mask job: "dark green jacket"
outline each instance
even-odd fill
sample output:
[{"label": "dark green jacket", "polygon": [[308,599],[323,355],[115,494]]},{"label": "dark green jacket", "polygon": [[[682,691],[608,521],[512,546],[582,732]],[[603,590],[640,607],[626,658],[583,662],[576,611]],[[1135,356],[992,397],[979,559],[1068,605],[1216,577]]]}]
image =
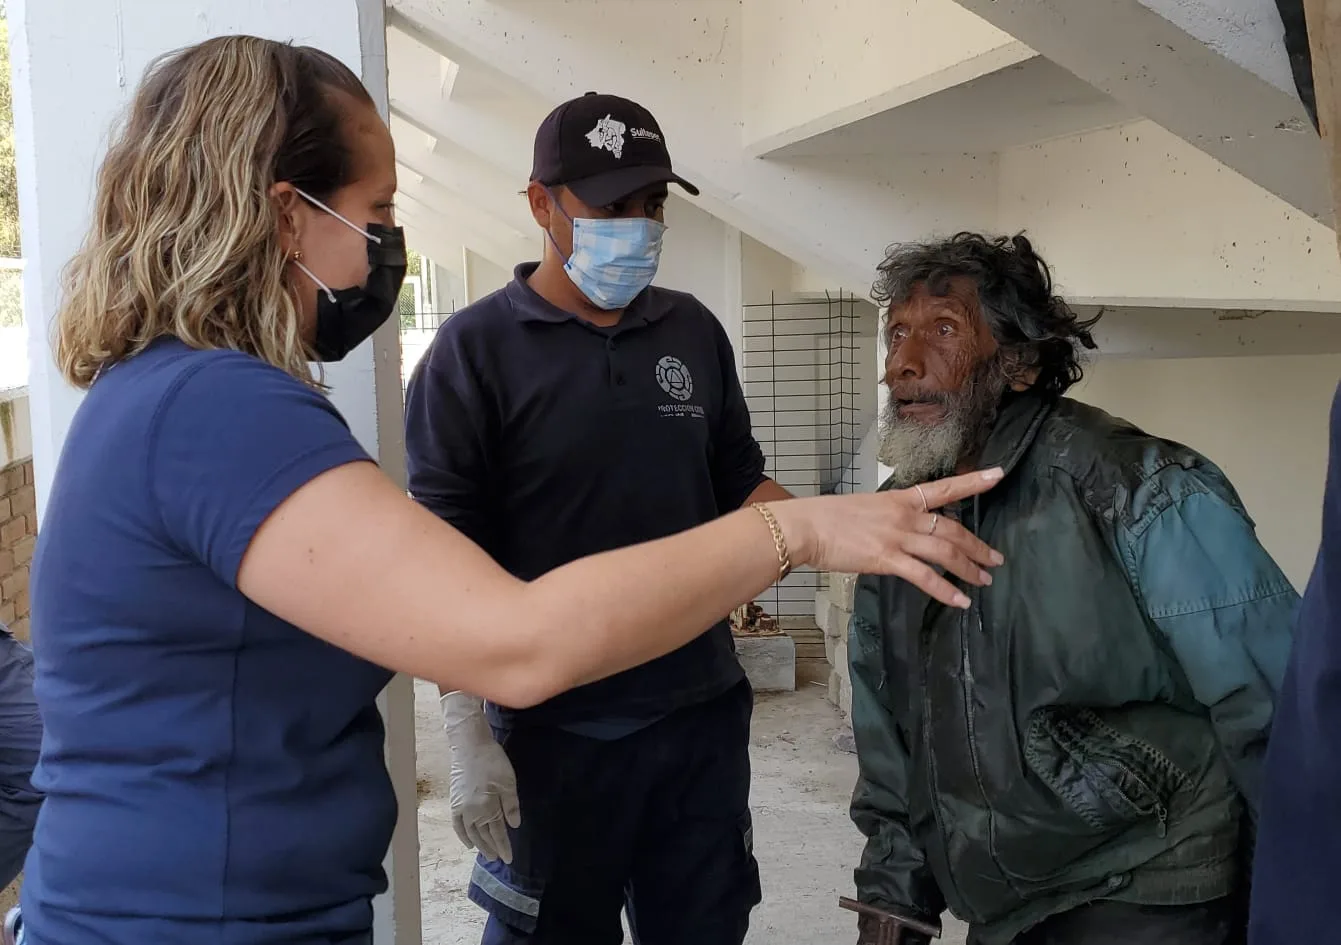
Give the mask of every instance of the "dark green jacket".
[{"label": "dark green jacket", "polygon": [[1087,405],[1029,394],[1007,395],[980,465],[1004,465],[1007,476],[994,490],[949,512],[1006,556],[990,587],[972,590],[969,611],[946,608],[900,580],[865,576],[858,581],[850,634],[853,723],[861,768],[851,815],[868,840],[856,880],[860,900],[935,919],[945,908],[972,924],[984,945],[1002,945],[1046,916],[1101,897],[1153,904],[1192,903],[1235,893],[1244,867],[1241,836],[1250,835],[1273,704],[1287,661],[1297,594],[1260,543],[1238,497],[1220,470],[1192,450],[1152,436]]}]

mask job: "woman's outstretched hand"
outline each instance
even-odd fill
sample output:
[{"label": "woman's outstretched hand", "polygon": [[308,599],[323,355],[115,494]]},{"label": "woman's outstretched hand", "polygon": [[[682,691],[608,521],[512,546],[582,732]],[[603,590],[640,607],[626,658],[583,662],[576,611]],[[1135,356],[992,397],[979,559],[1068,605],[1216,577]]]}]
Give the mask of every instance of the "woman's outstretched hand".
[{"label": "woman's outstretched hand", "polygon": [[1004,558],[958,523],[937,513],[941,507],[991,489],[1003,476],[1001,468],[963,474],[898,491],[792,500],[769,505],[784,532],[794,562],[821,570],[898,576],[949,606],[967,607],[970,599],[934,570],[938,565],[973,586],[992,583],[987,569],[1001,564]]}]

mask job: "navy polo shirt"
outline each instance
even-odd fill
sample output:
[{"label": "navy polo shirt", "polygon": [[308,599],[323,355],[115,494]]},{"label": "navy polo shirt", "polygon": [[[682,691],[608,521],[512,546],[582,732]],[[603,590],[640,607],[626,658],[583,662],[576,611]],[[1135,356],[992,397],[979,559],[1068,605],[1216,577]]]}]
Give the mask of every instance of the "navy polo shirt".
[{"label": "navy polo shirt", "polygon": [[[470,537],[513,575],[529,581],[578,558],[677,533],[739,508],[764,479],[764,457],[752,431],[729,340],[717,319],[691,295],[654,287],[641,292],[612,329],[595,326],[542,300],[525,282],[537,264],[519,266],[509,286],[452,316],[441,328],[408,384],[406,411],[409,490],[418,501]],[[510,725],[520,720],[568,726],[602,720],[650,719],[721,694],[743,678],[725,618],[680,650],[625,673],[573,690],[523,714],[491,706],[494,724]]]}]

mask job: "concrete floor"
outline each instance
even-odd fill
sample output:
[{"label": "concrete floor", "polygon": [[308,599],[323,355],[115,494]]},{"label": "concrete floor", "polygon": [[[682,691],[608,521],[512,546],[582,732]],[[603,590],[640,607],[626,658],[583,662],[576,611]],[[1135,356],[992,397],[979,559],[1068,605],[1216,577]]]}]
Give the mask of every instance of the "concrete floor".
[{"label": "concrete floor", "polygon": [[[856,771],[855,757],[835,750],[832,740],[840,721],[819,686],[811,684],[796,693],[760,696],[756,705],[752,752],[754,767],[752,804],[755,818],[756,850],[763,877],[765,901],[754,913],[748,945],[839,945],[855,941],[855,918],[837,907],[837,898],[851,891],[851,871],[861,852],[861,838],[847,817],[847,806]],[[466,899],[465,892],[473,856],[461,847],[452,830],[447,796],[449,755],[442,733],[435,688],[421,682],[417,688],[418,744],[421,800],[419,814],[425,945],[478,945],[484,914]],[[947,918],[945,945],[963,945],[963,927]]]}]

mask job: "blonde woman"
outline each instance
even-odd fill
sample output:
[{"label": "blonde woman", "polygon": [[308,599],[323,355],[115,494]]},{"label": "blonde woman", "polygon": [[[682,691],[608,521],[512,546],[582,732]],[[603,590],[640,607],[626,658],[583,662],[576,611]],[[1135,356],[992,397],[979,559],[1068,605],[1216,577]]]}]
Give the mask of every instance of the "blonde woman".
[{"label": "blonde woman", "polygon": [[976,473],[902,494],[797,500],[742,511],[668,539],[579,561],[526,584],[511,577],[462,536],[411,501],[371,463],[308,371],[310,359],[338,360],[391,314],[405,268],[404,240],[394,221],[395,166],[391,137],[357,78],[327,54],[244,36],[212,40],[160,61],[143,82],[101,168],[88,240],[71,264],[59,321],[58,360],[68,380],[87,390],[54,479],[31,581],[39,700],[47,732],[36,781],[47,794],[27,868],[22,904],[25,940],[40,945],[183,943],[366,943],[396,809],[382,757],[384,731],[373,700],[396,670],[522,707],[674,650],[795,565],[902,575],[950,605],[968,602],[935,568],[980,585],[999,556],[933,509],[991,487],[998,473]]}]

